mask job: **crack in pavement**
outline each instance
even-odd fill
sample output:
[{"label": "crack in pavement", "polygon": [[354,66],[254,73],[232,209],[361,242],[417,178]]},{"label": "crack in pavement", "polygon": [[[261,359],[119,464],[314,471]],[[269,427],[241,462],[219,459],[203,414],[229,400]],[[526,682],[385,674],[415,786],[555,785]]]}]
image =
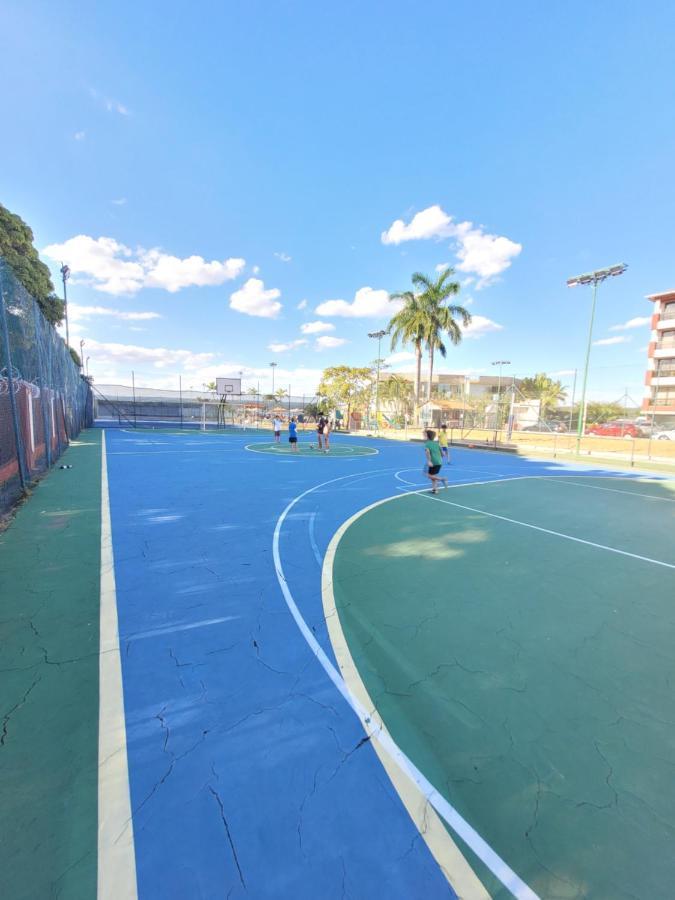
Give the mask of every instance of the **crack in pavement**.
[{"label": "crack in pavement", "polygon": [[225,816],[223,804],[218,792],[214,790],[212,786],[209,785],[209,790],[216,799],[220,810],[220,814],[232,852],[242,886],[243,886],[246,891],[246,885],[241,868],[235,847],[227,820]]}]

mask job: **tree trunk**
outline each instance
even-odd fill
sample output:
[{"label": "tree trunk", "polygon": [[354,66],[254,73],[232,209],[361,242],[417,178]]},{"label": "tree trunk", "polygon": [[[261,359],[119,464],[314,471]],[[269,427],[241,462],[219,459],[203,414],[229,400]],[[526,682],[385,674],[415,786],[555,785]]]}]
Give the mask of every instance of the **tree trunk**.
[{"label": "tree trunk", "polygon": [[427,391],[427,400],[431,400],[432,385],[432,381],[434,361],[434,346],[432,341],[429,347],[429,379]]},{"label": "tree trunk", "polygon": [[416,414],[420,404],[420,390],[421,374],[422,352],[421,343],[417,343],[415,346],[416,358],[415,389],[415,402]]}]

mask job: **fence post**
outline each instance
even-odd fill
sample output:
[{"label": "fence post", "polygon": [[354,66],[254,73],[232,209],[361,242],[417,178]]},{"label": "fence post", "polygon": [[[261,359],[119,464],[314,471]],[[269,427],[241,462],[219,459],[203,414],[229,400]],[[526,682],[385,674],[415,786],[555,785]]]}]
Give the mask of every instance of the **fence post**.
[{"label": "fence post", "polygon": [[21,437],[16,399],[14,391],[14,381],[12,373],[12,366],[7,321],[2,274],[2,268],[0,268],[0,319],[2,326],[4,347],[7,365],[6,369],[16,449],[20,482],[22,491],[26,493],[27,471],[23,451],[23,443]]},{"label": "fence post", "polygon": [[36,340],[36,348],[38,355],[38,365],[40,376],[40,394],[44,434],[46,462],[47,468],[51,468],[51,435],[48,428],[48,420],[46,402],[46,388],[44,374],[44,366],[41,351],[42,343],[42,330],[40,320],[40,315],[37,303],[33,300],[33,306]]}]

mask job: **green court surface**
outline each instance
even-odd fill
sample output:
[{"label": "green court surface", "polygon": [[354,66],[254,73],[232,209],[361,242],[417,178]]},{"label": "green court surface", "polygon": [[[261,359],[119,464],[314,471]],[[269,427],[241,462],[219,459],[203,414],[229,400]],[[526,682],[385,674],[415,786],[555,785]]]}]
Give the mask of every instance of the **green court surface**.
[{"label": "green court surface", "polygon": [[54,469],[37,487],[0,539],[3,563],[0,572],[1,619],[3,640],[0,650],[0,668],[3,674],[0,777],[4,786],[0,816],[0,894],[10,900],[32,900],[55,897],[82,900],[96,896],[98,748],[100,526],[101,433],[90,429],[75,440],[59,462],[73,469]]},{"label": "green court surface", "polygon": [[357,457],[375,455],[379,453],[377,449],[360,445],[351,445],[340,442],[332,444],[328,451],[324,451],[318,448],[316,441],[311,441],[307,439],[300,439],[297,445],[297,450],[293,451],[286,438],[279,442],[264,442],[247,444],[246,449],[255,452],[276,455],[285,455],[291,457],[316,457],[334,458]]},{"label": "green court surface", "polygon": [[[664,885],[675,884],[675,713],[672,690],[675,679],[675,483],[581,476],[517,479],[445,489],[435,499],[428,492],[405,495],[369,508],[347,528],[338,546],[333,569],[333,590],[342,628],[364,685],[398,745],[481,835],[543,899],[664,897]],[[494,897],[508,896],[465,847],[464,851]]]}]

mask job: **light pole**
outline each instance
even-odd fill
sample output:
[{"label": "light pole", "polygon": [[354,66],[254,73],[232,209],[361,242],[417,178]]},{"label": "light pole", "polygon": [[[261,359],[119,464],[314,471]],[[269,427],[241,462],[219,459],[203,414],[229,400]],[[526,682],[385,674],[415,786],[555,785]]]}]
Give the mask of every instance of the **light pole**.
[{"label": "light pole", "polygon": [[86,377],[89,377],[89,364],[90,356],[87,356],[86,359]]},{"label": "light pole", "polygon": [[500,401],[501,391],[502,367],[505,365],[511,365],[511,362],[507,360],[498,360],[491,363],[494,366],[499,366],[498,374],[497,405],[497,416],[495,430],[499,430],[500,407],[501,399]]},{"label": "light pole", "polygon": [[80,360],[80,368],[82,374],[84,371],[84,366],[83,347],[85,343],[85,342],[82,338],[79,343],[80,348],[80,352],[79,356]]},{"label": "light pole", "polygon": [[67,295],[66,283],[70,275],[70,270],[68,266],[62,263],[62,266],[60,272],[62,276],[64,304],[64,313],[66,328],[66,343],[68,347],[70,346],[69,341],[69,327],[68,318]]},{"label": "light pole", "polygon": [[592,301],[587,346],[577,427],[576,454],[580,453],[580,444],[584,428],[586,412],[586,395],[588,371],[592,341],[593,328],[598,284],[610,277],[619,276],[625,272],[627,265],[622,263],[568,279],[567,287],[592,284]]},{"label": "light pole", "polygon": [[379,389],[380,367],[381,338],[386,334],[386,330],[380,330],[376,332],[368,333],[368,338],[377,339],[378,343],[378,354],[376,362],[376,431],[379,427]]},{"label": "light pole", "polygon": [[275,362],[273,362],[269,363],[269,364],[272,370],[272,395],[274,395],[275,377],[275,368],[279,365]]}]

